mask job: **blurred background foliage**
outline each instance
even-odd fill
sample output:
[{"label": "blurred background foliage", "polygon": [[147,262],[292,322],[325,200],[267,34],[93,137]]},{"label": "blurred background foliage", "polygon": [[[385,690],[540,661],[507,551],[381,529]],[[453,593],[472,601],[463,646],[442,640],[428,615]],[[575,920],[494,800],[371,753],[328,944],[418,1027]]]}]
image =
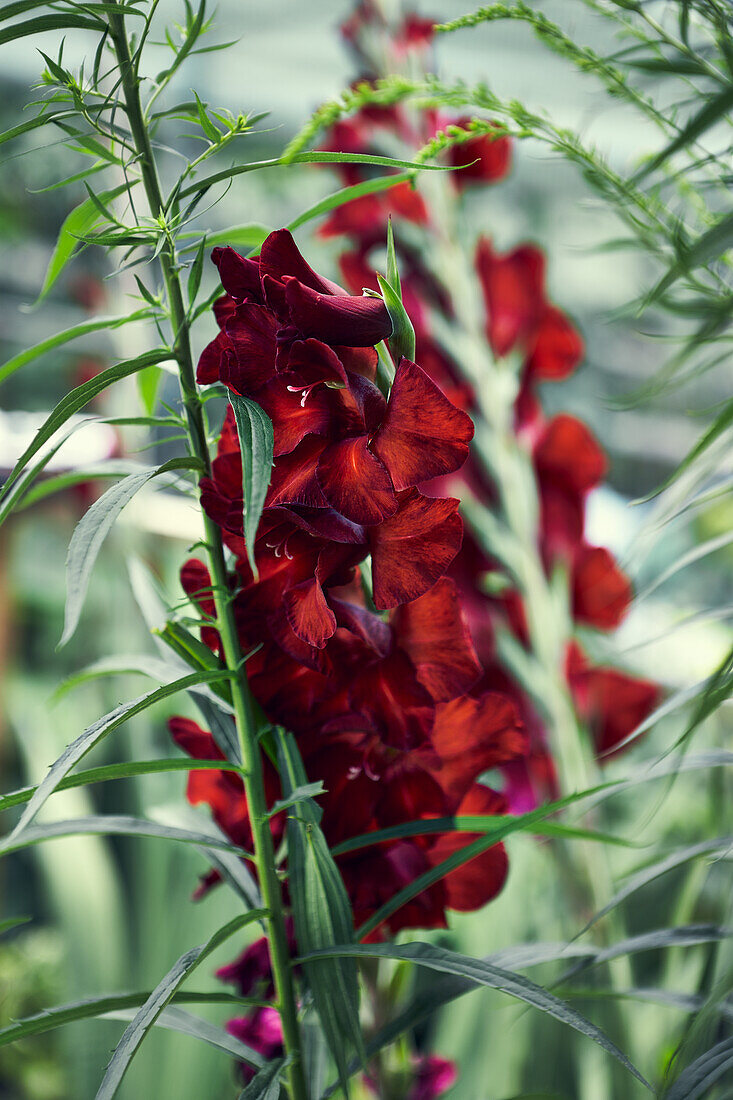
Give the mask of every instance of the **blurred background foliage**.
[{"label": "blurred background foliage", "polygon": [[[591,425],[612,458],[608,484],[592,498],[589,538],[616,551],[641,590],[692,549],[719,535],[720,549],[691,563],[640,601],[603,653],[675,691],[695,685],[723,660],[730,638],[733,503],[725,496],[656,531],[654,502],[628,505],[660,485],[694,444],[714,408],[731,393],[728,362],[696,376],[693,384],[653,394],[631,408],[620,407],[619,399],[648,381],[669,357],[679,325],[670,313],[637,319],[624,307],[652,286],[658,269],[640,249],[607,247],[621,233],[618,218],[594,194],[577,169],[529,140],[518,144],[509,180],[469,196],[471,220],[503,250],[528,238],[548,252],[551,296],[579,322],[589,350],[583,370],[542,397],[548,411],[573,411]],[[89,497],[77,489],[18,512],[0,532],[0,790],[33,782],[85,724],[142,689],[138,677],[93,680],[55,699],[59,679],[111,653],[151,652],[148,628],[131,593],[128,564],[143,561],[174,604],[179,598],[176,570],[199,529],[194,507],[166,493],[140,494],[108,540],[92,581],[82,625],[69,647],[55,653],[63,622],[65,549]],[[179,954],[235,913],[235,902],[221,889],[196,906],[189,900],[204,859],[188,846],[86,836],[58,841],[0,862],[0,920],[33,915],[33,921],[0,938],[0,1023],[96,992],[149,989]],[[219,0],[214,41],[239,40],[235,49],[194,56],[173,90],[185,99],[193,86],[205,100],[236,113],[270,111],[240,146],[247,160],[276,156],[314,108],[349,84],[352,70],[336,29],[351,8],[347,3]],[[59,225],[82,192],[41,189],[78,171],[76,157],[44,130],[5,151],[0,190],[0,360],[95,313],[123,314],[132,276],[108,282],[105,256],[92,248],[75,259],[40,311],[27,309],[38,293]],[[652,124],[546,49],[524,25],[497,23],[437,42],[438,73],[487,82],[497,94],[540,109],[602,151],[619,174],[628,174],[659,142]],[[575,1071],[557,1025],[485,990],[455,1002],[428,1025],[432,1049],[459,1060],[461,1075],[455,1095],[468,1100],[497,1100],[518,1094],[596,1097],[574,1089]],[[731,831],[730,789],[720,768],[680,775],[669,793],[664,782],[617,796],[608,804],[615,831],[639,847],[610,851],[616,877],[644,864],[656,852]],[[510,842],[511,874],[503,894],[482,913],[456,917],[438,941],[475,956],[529,940],[562,940],[578,931],[569,925],[563,887],[544,843],[521,834]],[[92,1096],[121,1028],[120,1022],[94,1020],[0,1049],[0,1097],[9,1100],[73,1100]],[[0,467],[9,468],[30,425],[88,372],[149,347],[144,326],[132,326],[62,347],[9,378],[0,391]],[[624,1005],[640,1069],[657,1078],[685,1032],[689,1015],[674,994],[705,994],[713,948],[709,946],[646,952],[633,960],[636,988],[667,990],[666,1004],[638,996]],[[126,1099],[234,1096],[234,1071],[225,1055],[159,1029],[143,1047],[120,1091]],[[656,879],[624,904],[628,933],[690,921],[729,924],[730,864],[700,861]],[[213,230],[248,221],[279,226],[337,186],[328,169],[294,167],[238,177],[205,219]],[[173,822],[187,816],[182,775],[151,776],[55,795],[55,808],[62,816],[121,811]],[[60,43],[53,34],[5,47],[0,75],[0,131],[15,124],[42,67],[37,46],[54,55]],[[88,762],[169,754],[165,718],[181,701],[136,717]],[[542,9],[604,56],[618,47],[611,24],[577,0],[556,0]],[[126,428],[124,438],[108,430],[78,433],[85,463],[117,453],[132,457],[145,440]],[[679,730],[664,719],[630,755],[608,763],[608,775],[631,775],[636,762],[661,755]],[[730,715],[722,708],[696,734],[695,751],[729,745]],[[134,414],[136,382],[128,379],[104,396],[105,415]],[[336,246],[301,230],[313,266],[334,276]],[[464,13],[464,2],[437,0],[420,13],[447,21]],[[173,122],[165,138],[186,154],[197,148]],[[160,10],[172,24],[179,18],[178,0],[162,0]],[[84,32],[66,44],[68,61],[85,51]],[[593,1081],[593,1059],[604,1057],[588,1044],[583,1081]],[[547,985],[559,971],[549,965],[532,973]],[[577,1007],[593,1016],[593,988]],[[173,453],[163,441],[155,451],[156,462]],[[721,455],[721,474],[730,473],[730,455]]]}]

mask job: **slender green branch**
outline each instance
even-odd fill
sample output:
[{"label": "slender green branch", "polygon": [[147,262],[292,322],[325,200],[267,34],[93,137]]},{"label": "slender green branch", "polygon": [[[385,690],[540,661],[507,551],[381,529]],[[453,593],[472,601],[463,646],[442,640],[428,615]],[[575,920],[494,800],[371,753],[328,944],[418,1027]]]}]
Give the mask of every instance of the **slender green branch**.
[{"label": "slender green branch", "polygon": [[[303,1067],[297,1008],[284,918],[282,893],[278,877],[265,797],[261,755],[257,740],[257,726],[251,694],[249,690],[230,597],[226,594],[227,576],[220,531],[202,510],[218,625],[226,665],[231,671],[231,689],[242,759],[244,783],[252,830],[254,854],[263,899],[267,908],[271,960],[286,1052],[290,1059],[287,1072],[292,1100],[308,1100]],[[178,364],[182,400],[185,408],[190,447],[206,471],[211,469],[205,422],[196,384],[188,321],[178,270],[174,241],[168,232],[159,257],[167,293],[169,317],[174,336],[174,355]],[[125,107],[138,158],[138,164],[151,214],[154,218],[163,219],[165,207],[155,158],[143,114],[139,91],[139,78],[131,55],[123,14],[111,14],[109,23],[111,37],[120,68]]]}]

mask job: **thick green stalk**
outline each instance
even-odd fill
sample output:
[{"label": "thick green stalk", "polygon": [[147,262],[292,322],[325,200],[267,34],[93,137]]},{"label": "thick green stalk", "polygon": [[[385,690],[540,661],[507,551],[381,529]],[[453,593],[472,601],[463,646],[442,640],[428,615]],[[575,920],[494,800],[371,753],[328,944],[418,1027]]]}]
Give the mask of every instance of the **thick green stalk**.
[{"label": "thick green stalk", "polygon": [[[242,759],[242,771],[252,831],[254,855],[263,899],[266,907],[271,961],[286,1053],[290,1058],[288,1080],[292,1100],[308,1100],[302,1060],[300,1032],[283,908],[282,892],[277,872],[264,788],[261,753],[257,742],[257,727],[232,608],[227,592],[227,576],[220,531],[202,509],[218,627],[227,668],[231,671],[231,690]],[[169,238],[159,256],[167,293],[170,322],[175,335],[174,354],[179,367],[181,395],[186,411],[190,447],[207,472],[211,470],[203,410],[196,385],[187,314],[184,303],[173,241]],[[120,68],[121,88],[147,200],[153,218],[163,214],[164,204],[155,159],[141,106],[138,80],[132,60],[123,15],[110,14],[110,33]]]}]

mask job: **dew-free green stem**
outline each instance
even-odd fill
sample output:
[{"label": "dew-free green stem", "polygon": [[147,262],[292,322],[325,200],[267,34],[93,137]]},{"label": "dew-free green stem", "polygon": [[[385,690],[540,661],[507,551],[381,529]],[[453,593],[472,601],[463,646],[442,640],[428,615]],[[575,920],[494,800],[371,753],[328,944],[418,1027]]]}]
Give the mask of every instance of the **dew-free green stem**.
[{"label": "dew-free green stem", "polygon": [[[254,855],[263,899],[266,907],[271,961],[286,1053],[290,1059],[287,1071],[291,1100],[308,1100],[301,1054],[300,1032],[283,909],[282,893],[277,873],[264,789],[261,756],[257,740],[257,726],[230,599],[227,594],[227,580],[224,554],[219,530],[202,509],[217,621],[226,665],[231,671],[231,690],[242,760],[242,771],[252,831]],[[174,356],[178,364],[181,394],[185,409],[190,447],[207,472],[211,469],[204,417],[196,383],[187,314],[184,304],[173,240],[169,235],[159,257],[167,293],[169,315],[174,337]],[[127,116],[150,211],[153,217],[163,216],[164,204],[155,158],[143,114],[139,92],[139,80],[131,55],[123,14],[109,14],[110,33],[120,69],[120,81]]]}]

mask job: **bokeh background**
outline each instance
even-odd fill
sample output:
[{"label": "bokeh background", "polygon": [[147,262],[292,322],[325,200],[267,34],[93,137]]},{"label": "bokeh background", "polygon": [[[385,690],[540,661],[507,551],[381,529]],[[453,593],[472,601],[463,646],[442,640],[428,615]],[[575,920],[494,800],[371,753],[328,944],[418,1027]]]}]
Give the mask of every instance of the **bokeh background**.
[{"label": "bokeh background", "polygon": [[[624,307],[652,282],[653,268],[640,251],[607,247],[620,236],[620,224],[574,169],[530,140],[517,149],[510,178],[470,197],[470,218],[501,250],[531,238],[548,252],[550,295],[580,323],[588,348],[585,367],[542,398],[549,411],[573,411],[591,425],[612,458],[608,485],[592,498],[590,540],[613,548],[643,594],[621,631],[595,653],[660,681],[670,692],[696,684],[725,654],[732,600],[730,546],[689,565],[644,599],[643,590],[692,547],[731,528],[730,508],[722,504],[657,531],[653,503],[629,504],[660,484],[699,437],[708,410],[729,393],[730,370],[709,371],[689,387],[622,409],[618,399],[650,378],[671,352],[671,321],[640,325]],[[92,497],[82,488],[40,501],[14,516],[0,531],[0,790],[36,781],[65,745],[98,715],[145,689],[136,675],[92,680],[57,698],[58,684],[80,668],[108,655],[155,652],[136,598],[150,570],[173,603],[179,599],[176,570],[199,529],[193,506],[171,493],[140,494],[126,510],[99,558],[80,628],[69,647],[55,651],[63,620],[65,550],[75,524]],[[91,837],[54,842],[0,863],[0,917],[29,916],[32,922],[0,942],[0,1025],[46,1006],[113,990],[149,989],[180,953],[235,913],[235,902],[221,889],[196,906],[189,898],[204,861],[184,846]],[[270,112],[239,148],[246,160],[275,156],[317,105],[349,84],[355,73],[337,30],[351,8],[347,3],[219,0],[212,41],[239,40],[230,50],[194,56],[169,94],[186,99],[194,86],[203,99],[236,112]],[[74,188],[38,192],[79,168],[63,143],[31,138],[8,147],[0,172],[0,362],[47,335],[99,313],[119,314],[130,308],[126,278],[110,280],[106,257],[93,249],[76,258],[41,309],[28,310],[38,292],[59,225],[83,194]],[[524,26],[495,24],[439,41],[436,69],[447,77],[488,82],[494,92],[547,112],[597,146],[623,174],[657,143],[652,131],[585,77],[545,50]],[[468,1100],[496,1100],[536,1087],[563,1089],[562,1047],[556,1025],[483,991],[459,1001],[431,1025],[430,1041],[438,1053],[459,1059],[463,1075],[455,1095]],[[468,953],[482,954],[526,939],[559,940],[568,934],[561,889],[542,845],[522,835],[511,844],[512,869],[505,893],[484,912],[455,920],[444,941]],[[110,334],[92,335],[38,360],[0,386],[0,467],[7,472],[42,415],[71,387],[104,364],[139,353],[156,336],[133,324]],[[93,1020],[0,1051],[0,1097],[6,1100],[75,1100],[92,1096],[122,1024]],[[146,1042],[121,1090],[126,1100],[227,1097],[236,1093],[232,1068],[225,1055],[161,1030]],[[292,168],[240,176],[205,218],[213,230],[250,221],[277,227],[337,186],[329,170]],[[714,772],[680,777],[672,798],[639,807],[631,796],[614,801],[620,829],[645,844],[664,837],[679,844],[719,832],[724,793]],[[184,804],[184,777],[178,773],[54,795],[53,814],[71,818],[95,810],[179,821],[194,815]],[[0,131],[16,123],[43,68],[37,46],[54,55],[61,44],[51,35],[5,46],[0,67]],[[147,438],[98,426],[77,433],[73,446],[59,452],[57,470],[114,456],[146,462],[169,457],[170,443],[136,454]],[[170,753],[163,707],[131,720],[88,763]],[[600,53],[612,52],[609,26],[576,0],[560,0],[543,8]],[[669,876],[648,889],[626,915],[630,930],[670,923],[669,899],[680,895],[681,880]],[[659,1058],[680,1019],[673,1008],[638,1004],[629,1008],[643,1047]],[[682,990],[694,982],[699,961],[675,952],[665,962],[653,952],[638,963],[638,986],[670,980]],[[686,890],[716,920],[717,870],[695,869]],[[636,754],[607,766],[619,776],[664,749],[668,729],[663,721]],[[315,267],[335,275],[336,243],[319,241],[311,229],[298,234]],[[138,406],[135,383],[114,386],[99,408],[107,415],[132,415]],[[697,748],[725,743],[724,712],[703,730]],[[464,13],[464,3],[437,0],[421,13],[445,20]],[[82,31],[66,43],[66,61],[95,49]],[[620,870],[643,862],[644,850],[616,854]],[[174,24],[180,17],[178,0],[161,0],[160,10]],[[167,138],[185,153],[195,147],[173,127]],[[164,45],[149,50],[148,67],[163,67]],[[213,332],[213,321],[199,328],[197,352]],[[172,378],[162,396],[176,400]]]}]

